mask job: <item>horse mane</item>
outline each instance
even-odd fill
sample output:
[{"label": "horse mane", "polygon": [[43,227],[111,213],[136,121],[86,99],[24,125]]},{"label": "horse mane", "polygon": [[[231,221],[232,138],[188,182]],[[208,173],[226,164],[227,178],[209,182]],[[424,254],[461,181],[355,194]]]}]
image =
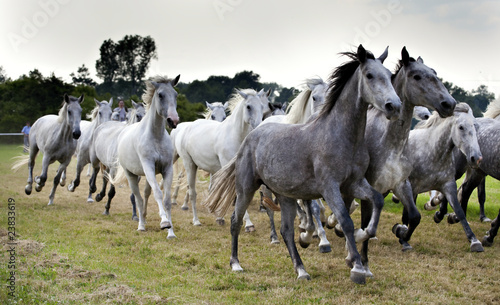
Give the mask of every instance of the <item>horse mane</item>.
[{"label": "horse mane", "polygon": [[[319,114],[318,118],[328,115],[334,107],[344,88],[347,83],[356,71],[360,64],[359,59],[358,61],[357,53],[353,52],[343,52],[339,54],[346,56],[351,59],[351,61],[344,63],[336,68],[332,73],[329,79],[329,86],[326,101]],[[367,51],[367,59],[375,59],[374,55],[371,52]]]},{"label": "horse mane", "polygon": [[287,115],[285,120],[289,123],[293,124],[298,123],[304,114],[307,104],[312,92],[309,86],[326,85],[321,77],[314,78],[310,78],[305,80],[303,84],[305,88],[296,98],[292,100],[288,106],[286,111]]},{"label": "horse mane", "polygon": [[[241,101],[244,100],[242,96],[235,90],[235,92],[231,94],[231,95],[228,101],[228,109],[229,113],[233,113],[236,108]],[[240,91],[248,95],[257,95],[258,93],[256,90],[252,89],[237,89]]]},{"label": "horse mane", "polygon": [[92,110],[91,112],[86,115],[86,118],[91,120],[92,121],[96,118],[98,113],[99,107],[100,106],[95,106]]},{"label": "horse mane", "polygon": [[[424,129],[432,127],[441,123],[444,121],[435,110],[428,120],[421,121],[415,125],[414,129]],[[466,103],[461,102],[457,104],[454,110],[454,115],[458,114],[459,113],[472,113],[470,106]]]},{"label": "horse mane", "polygon": [[161,83],[165,83],[166,84],[174,80],[165,76],[156,76],[151,78],[146,83],[146,87],[145,91],[142,96],[142,99],[145,105],[146,110],[149,110],[149,108],[152,102],[156,88],[155,87],[151,82]]},{"label": "horse mane", "polygon": [[[394,72],[391,77],[391,80],[395,80],[394,79],[400,71],[404,66],[403,60],[400,59],[397,64],[395,68]],[[409,60],[409,62],[416,62],[416,60],[412,57],[410,57]]]},{"label": "horse mane", "polygon": [[[64,100],[63,102],[60,109],[58,113],[58,118],[57,122],[60,123],[66,120],[67,118],[67,108],[68,102],[67,104]],[[69,96],[69,98],[70,102],[77,101],[79,99],[73,96]]]},{"label": "horse mane", "polygon": [[496,117],[500,115],[500,98],[499,98],[489,103],[489,104],[486,110],[483,114],[484,117],[495,119]]}]

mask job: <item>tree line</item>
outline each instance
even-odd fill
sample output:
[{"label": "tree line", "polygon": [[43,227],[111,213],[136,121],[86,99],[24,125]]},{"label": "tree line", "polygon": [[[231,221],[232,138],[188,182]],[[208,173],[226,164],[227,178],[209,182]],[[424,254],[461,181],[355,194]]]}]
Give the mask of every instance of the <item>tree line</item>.
[{"label": "tree line", "polygon": [[[90,75],[89,69],[84,64],[71,74],[71,83],[67,83],[53,73],[46,77],[36,68],[14,80],[8,77],[7,72],[0,65],[0,132],[19,132],[27,121],[33,122],[38,118],[47,114],[57,114],[63,100],[64,92],[78,97],[85,93],[85,100],[82,104],[83,115],[89,113],[95,106],[94,99],[103,100],[109,100],[112,96],[116,102],[121,99],[125,101],[126,106],[131,107],[131,101],[140,102],[142,93],[145,87],[145,76],[152,60],[158,58],[154,39],[149,36],[143,37],[136,35],[127,35],[116,43],[110,39],[104,41],[100,48],[100,55],[95,64],[97,76],[102,82],[96,82]],[[260,82],[260,75],[252,71],[242,71],[237,73],[233,77],[225,76],[211,76],[205,80],[196,80],[189,83],[180,82],[175,89],[179,92],[177,110],[182,121],[190,121],[200,118],[199,114],[205,109],[205,102],[225,102],[233,92],[235,88],[251,88],[256,90],[265,89],[274,92],[274,102],[280,104],[292,100],[300,91],[295,87],[286,88],[274,82],[268,83]],[[447,81],[443,83],[457,101],[469,103],[476,117],[481,116],[490,102],[495,98],[493,93],[489,92],[487,87],[483,85],[469,92]]]}]

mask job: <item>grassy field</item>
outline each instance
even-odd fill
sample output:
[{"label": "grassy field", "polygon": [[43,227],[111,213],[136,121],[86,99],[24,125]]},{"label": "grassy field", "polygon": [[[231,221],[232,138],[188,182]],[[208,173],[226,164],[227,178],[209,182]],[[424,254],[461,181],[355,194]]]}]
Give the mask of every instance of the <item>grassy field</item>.
[{"label": "grassy field", "polygon": [[[428,196],[419,196],[418,204],[423,220],[410,241],[415,250],[403,253],[391,229],[396,222],[400,222],[402,206],[386,200],[378,231],[378,239],[370,242],[370,267],[376,278],[368,280],[366,285],[356,285],[349,280],[349,269],[344,262],[346,254],[343,240],[335,236],[333,231],[326,231],[333,248],[332,253],[320,254],[316,244],[299,251],[312,281],[298,281],[284,243],[272,246],[269,242],[269,227],[267,214],[258,212],[257,199],[248,211],[258,231],[251,233],[242,233],[240,239],[240,262],[245,271],[236,274],[229,269],[230,245],[229,225],[219,226],[211,215],[199,204],[200,227],[193,227],[191,211],[182,211],[179,206],[173,206],[173,226],[178,239],[166,240],[166,232],[160,230],[157,204],[150,199],[147,232],[137,232],[137,223],[132,221],[128,185],[118,188],[109,216],[103,216],[104,202],[87,204],[88,179],[84,174],[80,187],[72,194],[64,187],[58,187],[54,206],[46,206],[56,167],[51,165],[47,186],[41,192],[26,196],[24,191],[27,175],[27,166],[14,174],[10,169],[12,158],[23,150],[17,146],[1,145],[0,149],[1,201],[0,234],[3,248],[2,255],[0,303],[35,304],[165,304],[376,304],[496,304],[500,303],[499,241],[482,253],[471,253],[461,225],[435,224],[432,218],[433,212],[424,211],[422,207]],[[8,251],[8,198],[15,199],[15,225],[18,241],[15,258],[15,298],[8,298],[9,270],[6,266],[10,258]],[[490,178],[487,182],[487,216],[494,218],[500,206],[500,183]],[[468,218],[472,229],[480,240],[490,224],[479,222],[477,201],[474,193],[468,212]],[[67,185],[75,175],[75,160],[68,171]],[[199,203],[207,187],[206,183],[199,185]],[[353,214],[354,223],[359,224],[359,210]],[[34,173],[40,174],[41,157]],[[276,223],[278,230],[280,217],[276,214]],[[183,190],[178,198],[185,196]]]}]

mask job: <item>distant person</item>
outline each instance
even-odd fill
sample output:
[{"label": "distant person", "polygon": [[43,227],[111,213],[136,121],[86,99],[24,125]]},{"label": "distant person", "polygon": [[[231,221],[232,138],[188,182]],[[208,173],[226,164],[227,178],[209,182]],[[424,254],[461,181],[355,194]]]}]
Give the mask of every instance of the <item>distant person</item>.
[{"label": "distant person", "polygon": [[113,112],[117,112],[118,114],[118,121],[123,122],[121,121],[126,121],[128,109],[126,108],[123,100],[120,100],[117,108],[114,109]]},{"label": "distant person", "polygon": [[24,138],[24,145],[23,152],[28,152],[29,148],[29,136],[30,130],[31,128],[29,120],[23,128],[22,131]]}]

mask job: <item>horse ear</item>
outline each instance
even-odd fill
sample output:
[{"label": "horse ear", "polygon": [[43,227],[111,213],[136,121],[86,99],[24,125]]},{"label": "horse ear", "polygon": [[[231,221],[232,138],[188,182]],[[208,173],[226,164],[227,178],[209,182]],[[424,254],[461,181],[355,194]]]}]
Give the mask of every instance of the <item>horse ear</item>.
[{"label": "horse ear", "polygon": [[404,46],[401,52],[403,65],[405,66],[409,66],[408,65],[410,61],[410,57],[408,51],[407,51],[405,46]]},{"label": "horse ear", "polygon": [[286,110],[288,103],[289,102],[285,102],[286,103],[283,103],[281,108],[284,112]]},{"label": "horse ear", "polygon": [[173,87],[175,87],[179,81],[180,77],[180,73],[171,83]]},{"label": "horse ear", "polygon": [[388,50],[389,46],[387,46],[383,53],[378,57],[380,58],[378,58],[381,62],[382,63],[384,62],[388,55]]},{"label": "horse ear", "polygon": [[136,108],[140,105],[138,104],[133,100],[131,100],[133,107]]},{"label": "horse ear", "polygon": [[225,102],[223,106],[225,110],[226,109],[229,107],[229,102]]},{"label": "horse ear", "polygon": [[94,97],[94,101],[98,107],[99,106],[101,105],[101,102],[95,98]]},{"label": "horse ear", "polygon": [[212,111],[213,109],[213,108],[211,104],[206,101],[205,101],[207,108],[211,109]]},{"label": "horse ear", "polygon": [[113,97],[111,97],[108,103],[109,106],[111,107],[113,103]]},{"label": "horse ear", "polygon": [[239,95],[245,99],[247,99],[248,95],[240,90],[236,90],[236,91]]},{"label": "horse ear", "polygon": [[153,81],[151,81],[151,83],[155,88],[156,90],[159,86],[159,84],[157,82]]},{"label": "horse ear", "polygon": [[276,106],[274,105],[270,102],[269,101],[268,105],[272,113],[276,108]]},{"label": "horse ear", "polygon": [[69,97],[65,92],[64,97],[64,101],[67,103],[71,102],[70,101]]},{"label": "horse ear", "polygon": [[266,95],[268,98],[271,94],[271,88],[269,89],[268,90],[266,94]]},{"label": "horse ear", "polygon": [[366,51],[362,45],[361,43],[358,47],[357,52],[357,57],[360,63],[364,63],[365,62],[367,58],[367,54]]},{"label": "horse ear", "polygon": [[81,104],[84,100],[84,94],[82,94],[78,99],[79,104]]},{"label": "horse ear", "polygon": [[422,64],[425,62],[423,60],[420,56],[417,58],[417,63],[418,61],[421,65]]}]

